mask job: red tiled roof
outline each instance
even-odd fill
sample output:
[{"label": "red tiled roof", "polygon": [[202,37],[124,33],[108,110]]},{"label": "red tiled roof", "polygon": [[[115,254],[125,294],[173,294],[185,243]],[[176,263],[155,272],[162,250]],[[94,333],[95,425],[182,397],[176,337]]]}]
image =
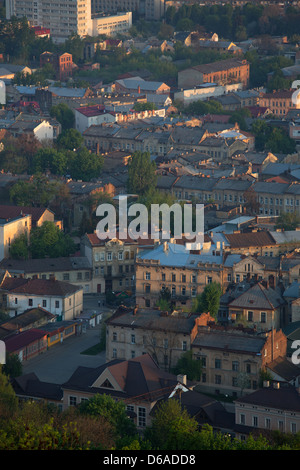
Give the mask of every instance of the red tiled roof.
[{"label": "red tiled roof", "polygon": [[[124,242],[126,244],[136,244],[140,246],[141,245],[147,245],[151,244],[152,245],[154,244],[154,240],[150,237],[146,239],[138,238],[140,239],[133,239],[129,237],[125,239],[120,238],[120,240]],[[101,246],[105,244],[106,242],[110,240],[103,240],[99,239],[96,233],[92,233],[90,234],[86,234],[86,235],[92,246]],[[118,234],[117,234],[116,238],[119,239]]]},{"label": "red tiled roof", "polygon": [[4,205],[0,205],[0,218],[5,219],[13,219],[21,215],[31,215],[32,217],[32,221],[37,221],[41,218],[45,211],[50,209],[48,209],[44,207],[24,207],[14,206]]},{"label": "red tiled roof", "polygon": [[254,246],[266,246],[275,245],[276,243],[272,236],[266,231],[259,232],[242,233],[228,234],[224,234],[229,243],[231,248],[240,248]]}]

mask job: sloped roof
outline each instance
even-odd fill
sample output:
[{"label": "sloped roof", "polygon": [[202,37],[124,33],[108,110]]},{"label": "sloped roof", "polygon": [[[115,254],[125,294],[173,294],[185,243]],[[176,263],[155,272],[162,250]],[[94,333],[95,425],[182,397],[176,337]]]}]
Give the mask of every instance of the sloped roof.
[{"label": "sloped roof", "polygon": [[239,233],[229,234],[225,234],[225,237],[229,243],[231,248],[246,248],[252,246],[258,246],[256,247],[275,245],[276,243],[270,233],[266,231],[261,231],[259,232]]},{"label": "sloped roof", "polygon": [[30,373],[13,379],[12,384],[13,388],[15,392],[18,396],[24,396],[38,398],[44,398],[52,400],[61,401],[63,397],[63,393],[60,385],[52,383],[45,382],[41,382],[38,378],[35,373]]},{"label": "sloped roof", "polygon": [[6,278],[1,285],[1,289],[5,291],[22,294],[41,295],[52,295],[56,296],[63,297],[69,294],[77,292],[81,288],[67,282],[54,280],[34,279],[14,278],[10,278]]},{"label": "sloped roof", "polygon": [[268,369],[272,370],[273,372],[281,377],[287,381],[290,381],[294,379],[300,375],[300,370],[298,366],[294,364],[289,360],[285,357],[279,357],[267,365]]},{"label": "sloped roof", "polygon": [[27,346],[42,338],[46,336],[46,333],[38,329],[33,328],[23,332],[14,334],[4,339],[5,344],[7,352],[13,352],[17,351],[21,349],[25,346]]},{"label": "sloped roof", "polygon": [[226,331],[199,329],[198,333],[192,344],[193,348],[197,347],[218,350],[223,350],[240,353],[255,354],[260,353],[267,339],[257,335],[244,334]]},{"label": "sloped roof", "polygon": [[268,310],[277,308],[284,303],[284,301],[279,293],[272,289],[271,288],[267,289],[260,283],[257,283],[231,302],[228,306],[232,308],[237,307],[241,308],[262,309]]},{"label": "sloped roof", "polygon": [[[149,400],[156,399],[170,393],[178,383],[176,376],[160,369],[149,354],[145,354],[136,358],[126,361],[118,360],[114,360],[97,368],[78,367],[70,379],[61,386],[65,389],[82,390],[97,393],[108,393],[113,396],[122,396],[123,399],[129,398],[140,397],[144,400]],[[92,386],[102,374],[105,378],[105,370],[108,370],[120,387],[121,391],[110,387],[108,388],[104,386],[98,387]]]},{"label": "sloped roof", "polygon": [[289,386],[282,386],[278,389],[271,386],[270,387],[262,388],[250,394],[237,399],[236,402],[241,403],[246,403],[269,408],[274,408],[282,410],[300,411],[300,397],[295,387]]},{"label": "sloped roof", "polygon": [[45,212],[49,212],[53,214],[54,213],[50,210],[46,208],[42,207],[22,207],[18,206],[0,205],[0,219],[13,219],[21,215],[31,215],[32,217],[32,221],[36,222],[40,219]]}]

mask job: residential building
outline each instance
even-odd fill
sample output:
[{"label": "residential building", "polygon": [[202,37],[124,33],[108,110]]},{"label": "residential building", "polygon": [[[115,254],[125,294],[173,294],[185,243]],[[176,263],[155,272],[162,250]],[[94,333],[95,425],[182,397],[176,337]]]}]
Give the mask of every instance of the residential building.
[{"label": "residential building", "polygon": [[55,216],[53,212],[49,209],[44,207],[34,207],[22,206],[4,205],[0,205],[0,219],[5,219],[10,220],[22,216],[31,216],[31,223],[30,227],[37,227],[42,225],[46,221],[55,222]]},{"label": "residential building", "polygon": [[277,431],[287,434],[295,434],[299,432],[300,428],[300,397],[298,389],[288,384],[283,384],[275,381],[273,382],[266,382],[263,388],[257,390],[250,394],[240,397],[235,400],[235,423],[236,437],[240,439],[246,439],[249,435],[257,432],[262,433],[267,433],[273,431]]},{"label": "residential building", "polygon": [[32,0],[19,1],[17,0],[6,0],[6,18],[9,19],[14,16],[22,18],[26,16],[31,26],[41,26],[50,30],[51,39],[55,42],[64,42],[72,33],[76,33],[80,36],[83,37],[89,34],[91,18],[91,0],[59,0],[54,4],[45,0],[38,0],[33,4]]},{"label": "residential building", "polygon": [[73,72],[73,65],[72,54],[67,53],[59,54],[54,53],[46,51],[40,55],[40,65],[41,69],[44,65],[48,64],[52,65],[56,74],[56,79],[60,81],[64,81],[71,77]]},{"label": "residential building", "polygon": [[117,310],[106,322],[107,341],[106,342],[106,360],[109,361],[116,359],[128,360],[146,353],[150,354],[157,363],[161,369],[170,370],[175,367],[182,354],[191,349],[191,344],[198,331],[198,326],[205,325],[209,322],[215,320],[208,314],[187,314],[176,312],[169,314],[158,309],[137,308],[128,308],[121,306]]},{"label": "residential building", "polygon": [[12,136],[17,137],[24,134],[29,137],[34,137],[41,142],[54,139],[54,132],[53,127],[50,122],[44,119],[25,119],[19,118],[12,124],[8,128],[8,130]]},{"label": "residential building", "polygon": [[279,356],[285,356],[287,340],[282,330],[274,330],[266,332],[263,334],[258,334],[253,330],[233,329],[210,326],[211,327],[199,327],[198,332],[191,346],[194,359],[200,360],[202,364],[202,370],[199,388],[200,391],[217,394],[221,393],[237,397],[243,390],[243,394],[247,395],[259,388],[260,378],[260,371],[265,369],[266,365],[271,362]]},{"label": "residential building", "polygon": [[0,219],[0,260],[9,257],[9,252],[11,244],[17,237],[24,233],[25,233],[29,236],[31,228],[31,215],[25,215],[20,214],[20,215],[7,219]]},{"label": "residential building", "polygon": [[168,289],[171,296],[171,301],[174,307],[191,307],[194,299],[201,293],[205,286],[215,281],[223,285],[223,258],[220,244],[212,245],[210,241],[204,242],[203,246],[201,250],[192,251],[182,244],[171,242],[165,242],[158,245],[148,252],[139,254],[136,259],[136,302],[141,307],[156,307],[162,291]]},{"label": "residential building", "polygon": [[81,37],[92,36],[97,36],[101,34],[113,35],[117,33],[123,33],[128,31],[132,24],[132,12],[127,10],[125,13],[118,13],[112,16],[100,14],[92,15],[91,6],[91,0],[58,0],[56,4],[43,0],[38,0],[33,4],[32,0],[19,1],[17,0],[6,0],[6,18],[9,19],[14,16],[21,18],[26,16],[31,26],[40,26],[50,30],[50,35],[53,41],[57,43],[62,43],[71,35],[75,33]]},{"label": "residential building", "polygon": [[274,91],[271,93],[262,93],[259,98],[259,106],[266,107],[270,109],[275,116],[284,117],[291,110],[296,109],[300,109],[300,102],[297,103],[292,101],[292,95],[296,91],[292,89],[290,90],[282,90]]},{"label": "residential building", "polygon": [[160,20],[164,14],[164,0],[117,0],[113,2],[108,2],[104,0],[91,0],[92,13],[95,14],[102,12],[113,14],[119,11],[133,11],[137,12],[147,20]]},{"label": "residential building", "polygon": [[54,278],[48,279],[33,279],[6,277],[1,283],[0,290],[2,294],[2,299],[1,303],[2,307],[6,309],[11,317],[16,316],[31,307],[36,308],[40,306],[46,309],[51,313],[57,316],[58,319],[65,320],[71,320],[79,316],[83,308],[83,290],[82,288],[63,281],[58,281]]},{"label": "residential building", "polygon": [[211,98],[213,99],[225,94],[239,90],[240,90],[244,87],[240,82],[235,84],[221,85],[211,84],[211,86],[205,84],[190,88],[186,89],[182,89],[178,91],[174,92],[174,100],[178,100],[182,102],[186,106],[191,103],[195,101],[201,100],[205,100]]},{"label": "residential building", "polygon": [[244,88],[247,88],[249,83],[250,65],[246,60],[233,58],[202,65],[194,66],[178,72],[178,87],[186,89],[206,83],[222,85],[234,83],[242,83]]},{"label": "residential building", "polygon": [[230,321],[237,324],[242,323],[245,321],[250,327],[255,328],[258,332],[271,330],[273,327],[277,330],[284,327],[288,322],[286,303],[280,292],[269,287],[265,287],[262,283],[258,282],[233,300],[228,303],[228,313]]},{"label": "residential building", "polygon": [[150,412],[158,401],[168,398],[177,392],[186,393],[191,389],[191,384],[186,382],[186,377],[176,376],[160,369],[152,357],[148,353],[143,355],[129,360],[113,360],[96,368],[84,367],[78,367],[68,381],[61,385],[63,392],[63,409],[78,405],[84,400],[92,398],[96,394],[108,394],[114,399],[124,401],[126,406],[127,411],[133,419],[137,427],[141,431],[151,425],[151,418]]},{"label": "residential building", "polygon": [[57,281],[67,282],[75,286],[82,288],[84,293],[88,293],[92,292],[92,286],[93,282],[91,265],[86,257],[74,256],[76,257],[47,258],[43,259],[16,260],[8,258],[3,259],[0,263],[0,269],[8,271],[12,277],[22,277],[25,279],[37,278],[38,279],[52,279],[54,276]]},{"label": "residential building", "polygon": [[149,94],[157,94],[170,95],[170,87],[163,82],[145,80],[138,76],[136,77],[125,78],[120,80],[116,80],[114,84],[115,90],[118,93],[124,93]]},{"label": "residential building", "polygon": [[116,121],[116,116],[111,112],[107,112],[104,105],[93,105],[91,106],[85,106],[75,109],[75,126],[78,131],[82,133],[92,125],[100,125],[104,123],[112,123]]},{"label": "residential building", "polygon": [[[104,292],[135,291],[135,261],[139,245],[142,241],[133,240],[129,238],[124,240],[118,238],[107,240],[103,240],[99,239],[96,233],[90,233],[83,236],[81,240],[81,254],[87,258],[93,269],[93,292],[104,293]],[[144,239],[145,246],[149,243],[151,247],[154,244]]]},{"label": "residential building", "polygon": [[6,351],[12,355],[16,355],[22,363],[23,362],[29,360],[39,355],[47,350],[47,334],[43,331],[36,328],[32,328],[22,332],[15,333],[11,335],[4,339]]}]

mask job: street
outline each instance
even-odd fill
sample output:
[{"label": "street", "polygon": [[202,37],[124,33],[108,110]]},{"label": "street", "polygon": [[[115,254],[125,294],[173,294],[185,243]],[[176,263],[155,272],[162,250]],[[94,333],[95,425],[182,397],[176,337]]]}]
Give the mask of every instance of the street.
[{"label": "street", "polygon": [[[78,366],[95,367],[105,363],[105,351],[95,355],[90,355],[82,354],[82,352],[100,342],[101,324],[93,328],[87,328],[85,332],[80,336],[73,336],[66,339],[61,343],[56,344],[51,347],[45,352],[36,357],[22,363],[23,369],[23,374],[34,372],[41,381],[53,383],[61,384],[68,380]],[[84,309],[101,311],[106,315],[112,314],[112,310],[106,307],[98,307],[98,296],[89,295],[91,296],[84,296]]]}]

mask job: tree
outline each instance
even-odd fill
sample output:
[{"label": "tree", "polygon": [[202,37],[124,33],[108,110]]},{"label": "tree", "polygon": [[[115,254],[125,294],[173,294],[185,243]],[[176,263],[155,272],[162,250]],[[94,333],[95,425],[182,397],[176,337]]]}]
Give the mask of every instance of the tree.
[{"label": "tree", "polygon": [[23,260],[28,259],[29,253],[28,238],[27,233],[23,233],[16,237],[11,244],[9,251],[10,257],[13,259],[21,259]]},{"label": "tree", "polygon": [[72,129],[66,129],[58,136],[57,141],[57,145],[59,149],[76,150],[80,147],[81,147],[84,141],[83,137],[79,131],[75,129],[71,128]]},{"label": "tree", "polygon": [[168,399],[158,404],[152,422],[151,427],[147,428],[145,432],[145,439],[147,439],[151,442],[153,449],[168,450],[178,450],[189,449],[194,435],[197,431],[198,424],[195,419],[190,417],[186,410],[181,407],[180,401],[176,398],[172,399]]},{"label": "tree", "polygon": [[73,179],[79,179],[85,181],[89,181],[93,178],[98,178],[101,174],[102,169],[104,160],[102,156],[94,153],[89,152],[86,147],[82,147],[75,151],[71,152],[70,150],[68,153],[68,171]]},{"label": "tree", "polygon": [[127,441],[129,441],[136,436],[136,429],[134,424],[127,415],[124,402],[115,400],[109,395],[105,394],[101,395],[96,393],[90,400],[82,402],[79,407],[80,413],[84,415],[88,415],[96,417],[101,417],[108,421],[112,427],[114,437],[118,443],[118,445],[122,445],[121,442],[125,442],[127,436]]},{"label": "tree", "polygon": [[6,363],[3,367],[3,373],[12,378],[22,375],[22,364],[20,360],[18,355],[14,354],[7,353],[6,358]]},{"label": "tree", "polygon": [[42,225],[32,229],[30,236],[30,249],[31,257],[37,259],[48,257],[56,258],[57,257],[65,257],[75,253],[76,247],[72,238],[59,229],[53,222],[45,221]]},{"label": "tree", "polygon": [[21,206],[25,206],[42,207],[48,206],[55,196],[59,191],[62,183],[55,181],[51,181],[44,175],[38,173],[32,177],[27,181],[19,181],[11,187],[9,194],[11,201],[15,204]]},{"label": "tree", "polygon": [[195,307],[196,311],[200,313],[209,312],[211,316],[217,318],[220,302],[220,298],[222,294],[222,289],[220,284],[216,282],[211,283],[206,285],[202,293],[196,297],[196,303]]},{"label": "tree", "polygon": [[75,116],[73,111],[64,103],[60,103],[51,107],[50,112],[51,117],[55,117],[60,123],[62,125],[62,129],[64,130],[69,129],[73,127],[75,122]]},{"label": "tree", "polygon": [[3,367],[1,364],[0,367],[0,421],[5,420],[13,416],[17,408],[17,403],[18,401],[12,386],[9,378],[3,371]]},{"label": "tree", "polygon": [[155,162],[151,161],[150,154],[149,152],[142,152],[138,151],[133,153],[128,165],[128,191],[140,195],[144,195],[147,191],[156,186],[157,177],[155,173],[156,167]]},{"label": "tree", "polygon": [[293,231],[300,226],[300,217],[295,213],[281,213],[277,220],[276,224],[275,229],[282,229],[286,231]]},{"label": "tree", "polygon": [[193,355],[192,351],[186,351],[180,358],[175,368],[174,369],[174,374],[178,375],[179,374],[186,374],[189,380],[194,380],[199,381],[201,376],[202,368],[201,361],[193,359]]}]

